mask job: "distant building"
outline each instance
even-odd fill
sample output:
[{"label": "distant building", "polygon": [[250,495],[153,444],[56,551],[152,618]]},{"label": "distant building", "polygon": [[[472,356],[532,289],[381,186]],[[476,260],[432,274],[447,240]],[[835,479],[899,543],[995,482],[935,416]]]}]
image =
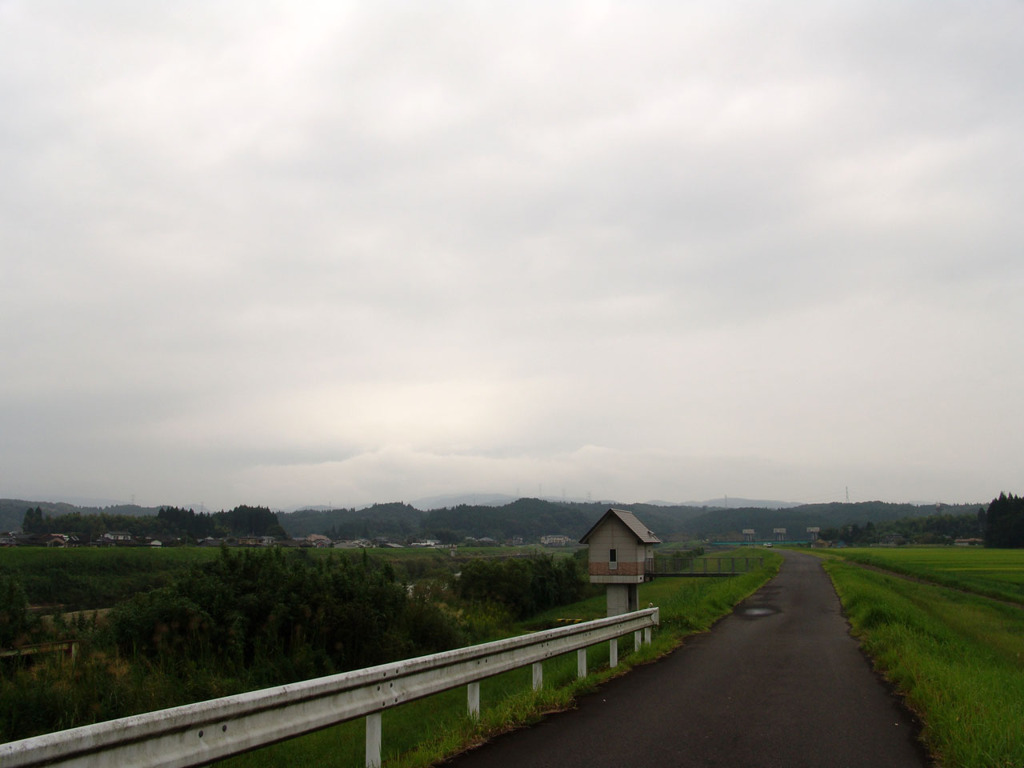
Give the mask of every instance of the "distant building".
[{"label": "distant building", "polygon": [[103,534],[99,537],[98,542],[103,545],[125,545],[134,543],[132,533],[120,531],[111,531]]},{"label": "distant building", "polygon": [[540,537],[540,542],[543,546],[560,547],[569,546],[574,543],[571,537],[563,535],[546,535]]},{"label": "distant building", "polygon": [[241,547],[269,547],[274,545],[276,540],[273,536],[246,536],[237,538],[237,545]]},{"label": "distant building", "polygon": [[374,543],[366,539],[357,539],[355,540],[342,540],[334,543],[334,548],[348,549],[355,548],[372,548]]}]

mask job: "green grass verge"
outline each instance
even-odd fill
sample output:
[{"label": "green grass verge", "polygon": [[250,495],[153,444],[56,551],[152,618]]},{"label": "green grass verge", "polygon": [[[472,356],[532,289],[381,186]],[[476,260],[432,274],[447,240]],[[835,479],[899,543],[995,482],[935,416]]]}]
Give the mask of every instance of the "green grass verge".
[{"label": "green grass verge", "polygon": [[962,768],[1020,768],[1024,763],[1024,612],[1021,608],[942,586],[920,583],[859,567],[834,557],[825,558],[825,566],[835,585],[854,632],[877,667],[893,684],[923,721],[923,739],[941,765]]},{"label": "green grass verge", "polygon": [[[652,603],[660,608],[660,625],[653,634],[652,643],[634,652],[632,634],[619,640],[619,665],[613,669],[608,668],[608,644],[603,643],[588,649],[588,676],[580,680],[576,676],[576,653],[569,653],[544,663],[544,687],[535,693],[531,686],[531,671],[528,666],[481,682],[481,718],[474,721],[467,716],[466,688],[460,688],[385,711],[382,720],[383,739],[382,758],[391,768],[425,768],[498,734],[536,721],[548,713],[572,707],[574,699],[639,664],[650,662],[678,647],[686,636],[705,631],[741,601],[777,573],[782,557],[766,552],[762,569],[733,578],[665,578],[640,586],[639,598],[642,606]],[[362,718],[217,764],[226,768],[280,768],[300,764],[360,767],[364,764],[365,724]],[[533,617],[519,628],[525,632],[567,620],[590,620],[606,615],[604,594]]]}]

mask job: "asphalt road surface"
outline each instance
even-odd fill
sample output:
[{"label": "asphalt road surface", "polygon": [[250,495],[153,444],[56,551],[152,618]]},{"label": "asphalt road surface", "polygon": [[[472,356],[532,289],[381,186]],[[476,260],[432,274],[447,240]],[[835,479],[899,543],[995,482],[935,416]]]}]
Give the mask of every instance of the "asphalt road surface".
[{"label": "asphalt road surface", "polygon": [[823,768],[918,768],[931,765],[918,743],[915,723],[878,678],[852,638],[833,588],[819,561],[811,555],[782,551],[785,561],[779,575],[706,633],[687,640],[682,647],[656,663],[639,667],[579,700],[577,709],[550,716],[539,724],[499,737],[444,764],[450,768],[630,768],[634,767]]}]

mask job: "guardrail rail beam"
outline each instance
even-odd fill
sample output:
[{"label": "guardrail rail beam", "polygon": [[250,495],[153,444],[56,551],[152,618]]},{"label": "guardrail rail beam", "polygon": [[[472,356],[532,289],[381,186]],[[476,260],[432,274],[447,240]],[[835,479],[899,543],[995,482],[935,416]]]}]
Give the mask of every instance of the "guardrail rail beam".
[{"label": "guardrail rail beam", "polygon": [[106,768],[112,764],[139,768],[191,768],[366,716],[366,766],[381,765],[382,710],[466,684],[470,716],[479,717],[479,681],[533,663],[534,687],[541,685],[543,660],[576,650],[580,677],[586,675],[586,648],[602,642],[612,642],[614,666],[617,662],[617,638],[642,629],[649,643],[652,629],[660,621],[657,607],[634,612],[334,675],[56,732],[0,745],[0,768]]}]

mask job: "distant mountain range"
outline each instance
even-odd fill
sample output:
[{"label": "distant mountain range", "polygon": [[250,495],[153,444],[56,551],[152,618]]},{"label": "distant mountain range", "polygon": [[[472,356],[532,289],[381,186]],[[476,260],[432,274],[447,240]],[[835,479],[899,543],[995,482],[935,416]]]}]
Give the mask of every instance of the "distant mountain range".
[{"label": "distant mountain range", "polygon": [[[855,503],[797,504],[731,498],[691,504],[588,502],[512,497],[488,494],[464,496],[436,497],[405,503],[376,504],[362,509],[309,508],[276,515],[279,523],[289,536],[300,537],[315,533],[342,539],[386,537],[397,540],[426,537],[457,542],[468,536],[504,541],[518,537],[533,542],[543,535],[567,535],[578,540],[611,505],[631,511],[663,540],[702,539],[712,537],[740,539],[744,529],[754,529],[758,538],[772,538],[773,528],[787,528],[790,540],[805,538],[807,527],[833,528],[853,524],[878,523],[911,517],[924,517],[938,513],[935,505],[894,504],[876,501]],[[0,531],[20,530],[26,509],[40,507],[46,517],[73,513],[136,516],[154,516],[160,508],[124,504],[104,507],[81,507],[66,503],[0,499]],[[985,503],[942,507],[942,514],[973,514]]]},{"label": "distant mountain range", "polygon": [[410,505],[422,511],[465,505],[482,506],[500,506],[514,502],[517,497],[507,494],[479,493],[475,494],[443,495],[422,498],[411,501]]},{"label": "distant mountain range", "polygon": [[[466,505],[475,506],[501,506],[516,501],[517,497],[506,494],[494,494],[481,493],[434,496],[409,501],[410,505],[423,511]],[[782,509],[801,506],[800,502],[724,497],[710,500],[677,502],[662,500],[651,500],[642,502],[643,505],[665,507],[724,508],[759,508]],[[624,506],[621,502],[610,500],[599,500],[595,502],[589,499],[542,496],[541,500],[556,503],[596,503],[608,506]]]},{"label": "distant mountain range", "polygon": [[792,502],[773,500],[766,500],[748,499],[740,497],[726,497],[694,502],[683,502],[682,506],[717,508],[751,508],[784,509],[804,506],[799,502]]},{"label": "distant mountain range", "polygon": [[[492,538],[502,542],[517,537],[535,542],[541,535],[560,534],[579,539],[611,505],[631,511],[663,540],[685,540],[711,537],[741,539],[743,529],[755,529],[757,538],[772,539],[774,528],[787,528],[790,540],[806,538],[808,527],[828,528],[854,524],[877,523],[912,517],[923,517],[936,514],[936,506],[874,502],[791,505],[784,507],[756,506],[730,507],[706,505],[620,504],[605,502],[575,502],[530,498],[521,498],[506,504],[459,504],[425,511],[404,503],[374,505],[365,509],[305,510],[279,515],[280,524],[292,537],[321,532],[335,538],[362,538],[387,537],[399,539],[415,536],[456,542],[467,536]],[[979,505],[944,506],[943,514],[975,514]]]}]

